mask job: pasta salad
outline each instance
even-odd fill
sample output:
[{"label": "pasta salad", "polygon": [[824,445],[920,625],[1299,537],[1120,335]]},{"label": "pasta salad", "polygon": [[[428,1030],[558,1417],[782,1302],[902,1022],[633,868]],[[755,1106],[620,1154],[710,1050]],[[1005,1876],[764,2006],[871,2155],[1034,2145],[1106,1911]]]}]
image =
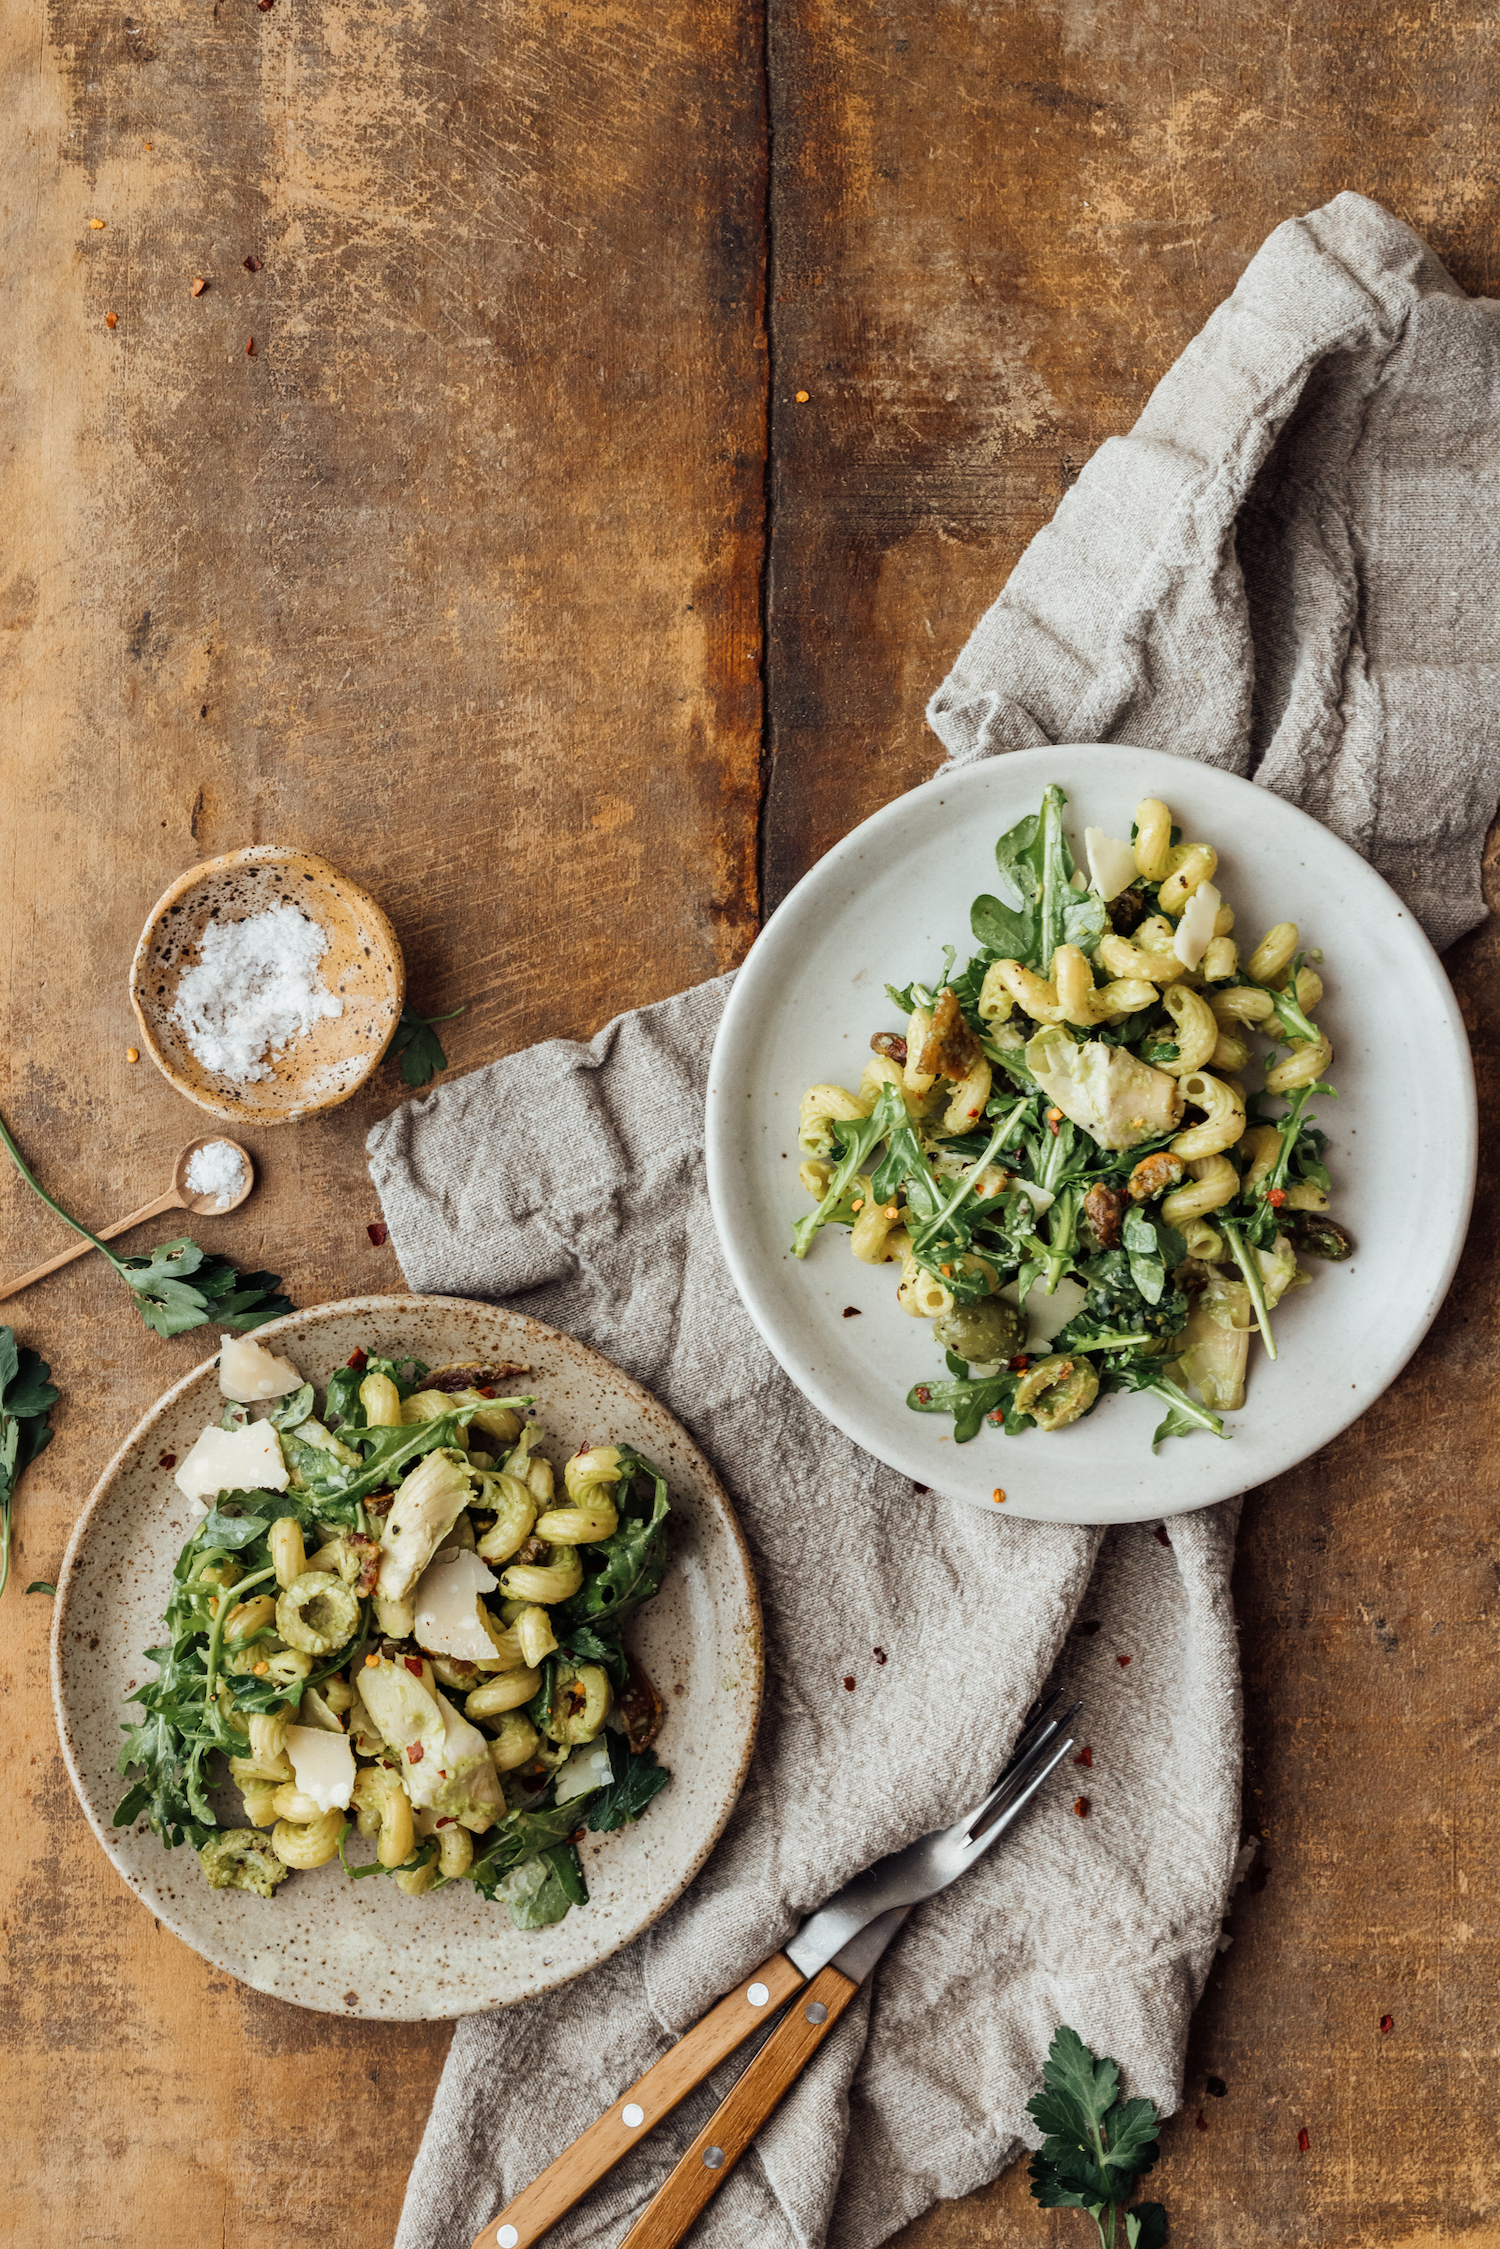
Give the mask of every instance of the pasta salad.
[{"label": "pasta salad", "polygon": [[[338,1860],[353,1879],[387,1875],[413,1899],[462,1879],[507,1906],[518,1929],[550,1927],[588,1897],[577,1837],[620,1828],[642,1814],[669,1779],[651,1746],[664,1714],[660,1697],[621,1639],[624,1621],[657,1592],[671,1558],[667,1483],[630,1447],[593,1443],[555,1471],[529,1395],[500,1395],[522,1366],[431,1368],[356,1351],[318,1399],[295,1366],[247,1338],[226,1337],[218,1366],[226,1408],[176,1468],[177,1484],[201,1518],[176,1561],[162,1644],[145,1652],[158,1675],[138,1691],[118,1769],[133,1777],[113,1824],[145,1818],[168,1849],[190,1842],[211,1885],[271,1897],[290,1873]],[[228,1779],[239,1807],[222,1817]]]},{"label": "pasta salad", "polygon": [[[1088,879],[1076,868],[1063,825],[1064,791],[1052,785],[1037,811],[1000,838],[995,855],[1007,896],[975,899],[970,922],[978,950],[959,968],[949,948],[938,977],[886,992],[907,1018],[901,1030],[876,1029],[858,1090],[818,1084],[801,1099],[800,1178],[816,1207],[793,1228],[793,1255],[805,1259],[823,1228],[844,1227],[857,1260],[898,1265],[901,1309],[930,1322],[946,1371],[911,1387],[912,1410],[953,1416],[955,1440],[969,1442],[985,1424],[1010,1434],[1069,1427],[1112,1391],[1149,1391],[1165,1410],[1151,1442],[1202,1431],[1224,1438],[1223,1414],[1242,1407],[1251,1337],[1277,1356],[1273,1314],[1283,1295],[1308,1281],[1298,1255],[1343,1260],[1353,1244],[1329,1213],[1326,1137],[1307,1113],[1314,1098],[1337,1098],[1326,1076],[1333,1049],[1313,1018],[1325,987],[1292,922],[1278,923],[1242,958],[1210,843],[1184,841],[1165,802],[1141,801],[1128,843],[1087,829]],[[1258,1093],[1246,1090],[1255,1039],[1270,1040]]]}]

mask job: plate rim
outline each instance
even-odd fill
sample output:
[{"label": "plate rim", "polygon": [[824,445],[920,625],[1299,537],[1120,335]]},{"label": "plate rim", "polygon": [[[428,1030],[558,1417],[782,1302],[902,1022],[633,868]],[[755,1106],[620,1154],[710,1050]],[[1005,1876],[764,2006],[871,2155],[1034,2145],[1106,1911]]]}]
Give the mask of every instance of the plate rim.
[{"label": "plate rim", "polygon": [[[1133,744],[1066,741],[1042,744],[943,766],[931,778],[882,805],[829,848],[801,877],[769,917],[734,978],[711,1050],[705,1101],[705,1151],[707,1186],[719,1244],[734,1285],[760,1336],[783,1370],[819,1413],[867,1453],[903,1477],[912,1473],[907,1460],[894,1460],[857,1424],[858,1416],[840,1413],[836,1389],[807,1370],[780,1340],[733,1228],[735,1143],[726,1080],[735,1073],[735,1049],[754,1023],[759,976],[755,958],[769,959],[767,941],[791,906],[858,856],[863,840],[900,825],[916,802],[968,789],[1018,758],[1037,771],[1054,760],[1087,752],[1141,761],[1146,768],[1174,767],[1202,774],[1275,804],[1378,886],[1407,924],[1450,1039],[1464,1104],[1457,1165],[1463,1181],[1451,1233],[1429,1304],[1401,1350],[1347,1420],[1272,1471],[1273,1477],[1290,1473],[1359,1420],[1397,1380],[1426,1338],[1451,1288],[1468,1236],[1477,1184],[1478,1114],[1473,1052],[1455,993],[1440,956],[1413,909],[1367,859],[1296,802],[1209,761]],[[1263,1476],[1203,1498],[1166,1499],[1106,1515],[1035,1509],[1022,1501],[1007,1510],[1012,1516],[1072,1526],[1163,1520],[1226,1500],[1269,1479]],[[941,1493],[951,1504],[976,1505],[963,1493]]]},{"label": "plate rim", "polygon": [[[504,1316],[523,1322],[543,1342],[561,1342],[599,1362],[628,1392],[672,1423],[717,1504],[736,1558],[749,1615],[752,1665],[749,1714],[735,1769],[720,1809],[687,1868],[668,1891],[593,1958],[508,1999],[412,2014],[369,2011],[356,2018],[362,2021],[444,2021],[524,2003],[588,1974],[639,1938],[679,1901],[715,1849],[742,1795],[758,1739],[764,1701],[765,1663],[764,1616],[748,1542],[721,1477],[690,1431],[653,1392],[581,1338],[489,1299],[406,1293],[354,1296],[301,1308],[253,1331],[258,1343],[288,1338],[321,1317],[368,1313],[371,1318],[429,1307]],[[189,1370],[156,1399],[111,1454],[71,1530],[60,1567],[49,1642],[49,1681],[59,1746],[74,1794],[97,1843],[130,1893],[199,1958],[248,1987],[290,2005],[348,2020],[343,2010],[313,1998],[295,1997],[246,1973],[242,1964],[183,1929],[169,1903],[147,1897],[112,1848],[113,1830],[96,1817],[75,1758],[64,1691],[63,1637],[82,1552],[95,1518],[133,1448],[159,1416],[217,1364],[218,1350]]]}]

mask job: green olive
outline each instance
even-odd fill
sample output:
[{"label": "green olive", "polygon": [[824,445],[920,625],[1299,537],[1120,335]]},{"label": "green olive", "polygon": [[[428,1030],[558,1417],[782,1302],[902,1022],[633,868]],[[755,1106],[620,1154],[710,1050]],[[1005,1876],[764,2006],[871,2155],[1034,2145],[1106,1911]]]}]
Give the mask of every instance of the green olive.
[{"label": "green olive", "polygon": [[970,1364],[986,1364],[1006,1360],[1021,1352],[1024,1338],[1024,1322],[1019,1312],[1003,1300],[992,1297],[967,1305],[955,1305],[933,1323],[934,1339]]},{"label": "green olive", "polygon": [[1331,1219],[1319,1213],[1299,1213],[1293,1223],[1292,1233],[1296,1247],[1303,1252],[1328,1261],[1341,1261],[1352,1254],[1354,1244],[1347,1230]]}]

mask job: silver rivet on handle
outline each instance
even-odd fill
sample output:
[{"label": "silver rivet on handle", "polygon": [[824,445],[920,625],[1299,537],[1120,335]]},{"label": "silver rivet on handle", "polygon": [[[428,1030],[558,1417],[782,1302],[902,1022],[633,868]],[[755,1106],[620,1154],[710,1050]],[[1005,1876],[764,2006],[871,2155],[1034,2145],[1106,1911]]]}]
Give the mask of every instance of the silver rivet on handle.
[{"label": "silver rivet on handle", "polygon": [[762,1982],[756,1982],[749,1986],[746,1995],[749,2005],[758,2008],[766,2004],[770,1996],[768,1986]]},{"label": "silver rivet on handle", "polygon": [[496,2237],[499,2249],[517,2249],[519,2238],[518,2230],[512,2225],[507,2224],[498,2228]]},{"label": "silver rivet on handle", "polygon": [[819,2002],[812,2002],[805,2010],[805,2018],[810,2024],[821,2025],[827,2020],[828,2011],[825,2005]]},{"label": "silver rivet on handle", "polygon": [[639,2127],[644,2121],[644,2110],[638,2104],[630,2103],[622,2109],[622,2121],[624,2125],[632,2129]]},{"label": "silver rivet on handle", "polygon": [[715,2170],[723,2165],[725,2158],[723,2148],[716,2146],[710,2146],[704,2151],[702,2159],[704,2165],[709,2168]]}]

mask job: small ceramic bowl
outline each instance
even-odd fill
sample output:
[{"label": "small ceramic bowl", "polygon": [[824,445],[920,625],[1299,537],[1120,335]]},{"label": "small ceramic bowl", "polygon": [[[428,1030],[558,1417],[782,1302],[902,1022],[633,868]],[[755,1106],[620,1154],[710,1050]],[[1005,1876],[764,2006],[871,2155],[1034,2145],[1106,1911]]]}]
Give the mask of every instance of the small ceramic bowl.
[{"label": "small ceramic bowl", "polygon": [[[349,1098],[378,1066],[399,1019],[405,995],[404,963],[394,929],[384,911],[361,887],[317,855],[287,846],[257,845],[222,855],[187,871],[172,884],[151,912],[134,956],[130,996],[147,1051],[177,1091],[216,1117],[240,1124],[269,1126],[325,1110]],[[318,968],[323,984],[342,1001],[342,1010],[263,1058],[270,1074],[244,1083],[207,1068],[195,1057],[175,1013],[180,979],[200,958],[204,932],[214,922],[235,922],[265,911],[285,899],[318,925],[330,940]]]}]

